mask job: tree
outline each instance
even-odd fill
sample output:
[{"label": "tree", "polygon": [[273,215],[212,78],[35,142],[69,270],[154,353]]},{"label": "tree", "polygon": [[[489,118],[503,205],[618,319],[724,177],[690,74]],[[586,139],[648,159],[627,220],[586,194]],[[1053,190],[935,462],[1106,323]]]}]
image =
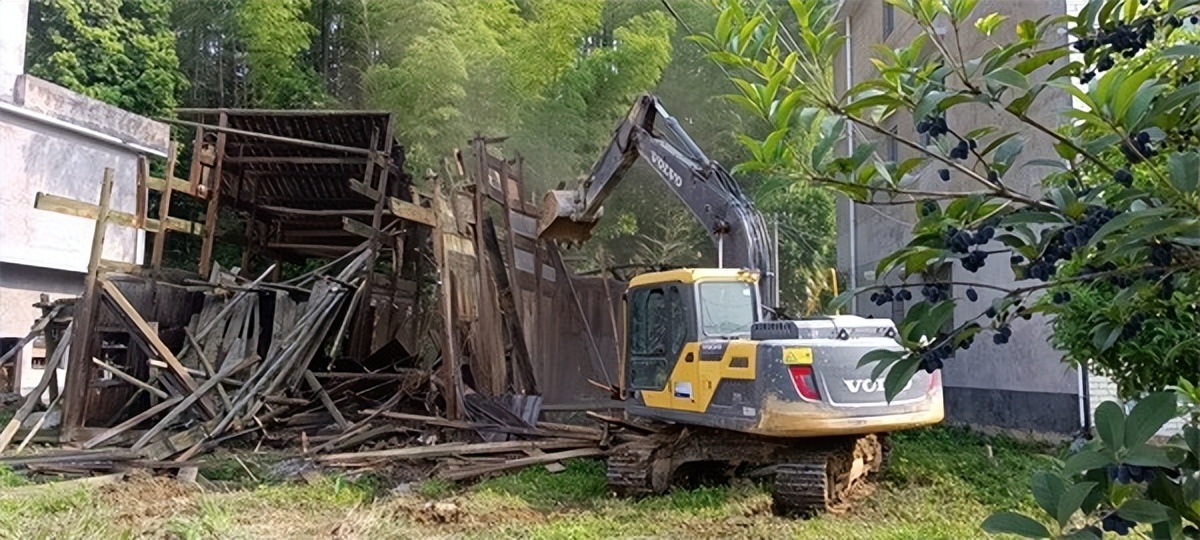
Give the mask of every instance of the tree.
[{"label": "tree", "polygon": [[27,54],[30,73],[91,97],[136,113],[149,116],[169,115],[176,105],[176,93],[186,85],[178,70],[179,65],[175,50],[175,37],[169,25],[170,3],[166,0],[123,0],[107,1],[85,0],[41,0],[32,2],[30,12],[30,40]]},{"label": "tree", "polygon": [[250,106],[273,108],[298,108],[319,107],[324,101],[324,93],[312,69],[301,61],[299,55],[309,49],[315,29],[305,18],[311,5],[309,0],[242,0],[235,13],[235,18],[244,49]]},{"label": "tree", "polygon": [[[894,272],[906,282],[948,263],[972,274],[995,258],[1005,257],[1018,287],[961,279],[924,284],[923,297],[897,325],[905,353],[871,352],[860,363],[873,364],[890,400],[918,369],[936,371],[957,348],[969,348],[975,336],[987,331],[998,345],[1011,339],[1011,321],[1043,313],[1055,318],[1055,342],[1068,349],[1068,362],[1100,358],[1099,366],[1124,379],[1126,392],[1139,398],[1133,408],[1110,401],[1095,413],[1098,437],[1033,479],[1034,496],[1051,524],[1007,511],[985,521],[985,530],[1038,538],[1100,538],[1102,529],[1124,534],[1140,524],[1156,538],[1196,537],[1200,523],[1200,430],[1193,422],[1165,448],[1147,442],[1177,411],[1178,394],[1195,410],[1198,356],[1172,357],[1159,333],[1200,313],[1197,267],[1200,262],[1200,155],[1195,151],[1194,127],[1200,119],[1200,84],[1193,79],[1200,62],[1196,28],[1200,15],[1197,0],[1090,0],[1078,15],[1008,22],[999,14],[974,15],[976,0],[886,0],[915,21],[922,35],[904,48],[878,51],[876,76],[841,94],[824,82],[842,41],[833,22],[837,3],[829,0],[791,1],[790,24],[770,8],[748,12],[737,2],[725,2],[714,30],[698,37],[721,63],[753,78],[739,83],[741,106],[776,127],[767,137],[743,139],[753,154],[752,165],[828,185],[863,204],[913,204],[918,219],[908,245],[879,262],[878,276]],[[906,147],[914,157],[890,161],[866,143],[849,156],[831,152],[847,124],[879,141]],[[948,124],[945,111],[970,109],[997,115],[1018,129]],[[986,310],[950,330],[943,329],[959,303],[974,302],[980,289],[1000,293]],[[1050,125],[1034,106],[1064,94],[1075,98],[1062,126]],[[1036,192],[1019,190],[1008,182],[1019,167],[1038,167],[1046,173]],[[880,285],[848,292],[843,300],[868,291],[879,305],[912,294],[909,288]],[[1049,140],[1058,158],[1029,160],[1026,144],[1035,137]],[[887,122],[910,122],[928,143],[892,133]],[[956,177],[971,187],[958,191],[926,187],[933,176],[944,181]],[[991,44],[973,59],[961,52],[969,39]],[[1111,305],[1073,304],[1075,295],[1111,297]],[[1176,332],[1173,347],[1193,347],[1186,335]],[[1166,381],[1179,381],[1178,388],[1164,388]]]}]

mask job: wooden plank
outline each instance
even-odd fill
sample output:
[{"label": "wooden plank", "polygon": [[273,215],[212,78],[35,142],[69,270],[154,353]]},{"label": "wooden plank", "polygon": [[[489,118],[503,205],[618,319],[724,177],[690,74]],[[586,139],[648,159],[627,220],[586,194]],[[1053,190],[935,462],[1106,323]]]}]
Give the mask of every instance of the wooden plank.
[{"label": "wooden plank", "polygon": [[[219,130],[216,147],[216,162],[210,175],[211,183],[207,188],[208,202],[204,226],[204,236],[201,248],[198,271],[201,276],[208,276],[212,266],[212,257],[218,226],[218,222],[222,184],[223,162],[227,137],[227,132]],[[220,113],[219,127],[224,129],[227,124],[227,117],[226,113]]]},{"label": "wooden plank", "polygon": [[227,369],[223,369],[219,374],[206,381],[190,395],[181,401],[152,428],[143,434],[130,448],[135,451],[140,450],[164,429],[176,418],[192,405],[198,402],[202,403],[204,394],[216,387],[224,378],[229,376],[248,366],[259,358],[255,355],[244,359],[236,363],[227,363]]},{"label": "wooden plank", "polygon": [[345,380],[404,380],[429,376],[426,371],[417,369],[408,369],[398,373],[364,373],[342,372],[318,372],[313,375],[318,379]]},{"label": "wooden plank", "polygon": [[[69,324],[53,354],[48,360],[44,368],[43,374],[35,388],[28,394],[25,401],[15,413],[4,429],[0,434],[0,453],[2,453],[15,436],[21,425],[39,402],[41,396],[49,385],[53,374],[64,357],[70,341],[75,322]],[[65,409],[61,415],[65,418],[66,414]]]},{"label": "wooden plank", "polygon": [[351,190],[364,196],[372,200],[377,200],[381,196],[379,192],[364,182],[356,179],[349,179],[349,185]]},{"label": "wooden plank", "polygon": [[343,217],[343,229],[348,232],[369,239],[378,237],[380,233],[369,225],[348,217]]},{"label": "wooden plank", "polygon": [[544,441],[508,441],[489,443],[447,443],[424,446],[349,453],[331,454],[316,457],[317,461],[330,462],[361,461],[375,459],[423,459],[462,455],[492,454],[523,451],[527,449],[545,449],[578,448],[582,443],[577,440],[546,440]]},{"label": "wooden plank", "polygon": [[[186,339],[192,348],[201,364],[208,378],[213,377],[218,373],[214,366],[204,353],[203,348],[194,338],[190,329],[186,328],[184,330]],[[226,411],[233,407],[229,397],[223,385],[218,385],[217,389]],[[212,305],[206,305],[207,308]]]},{"label": "wooden plank", "polygon": [[479,466],[445,470],[439,476],[444,479],[457,481],[510,470],[538,464],[552,463],[568,459],[599,456],[608,453],[604,448],[581,448],[573,450],[510,460],[500,464]]},{"label": "wooden plank", "polygon": [[63,493],[71,490],[96,487],[115,483],[121,481],[127,473],[121,472],[99,476],[93,476],[63,481],[14,487],[0,490],[0,498],[15,499],[22,499],[55,493]]},{"label": "wooden plank", "polygon": [[[151,175],[147,177],[147,186],[150,190],[165,193],[168,186],[166,179]],[[178,192],[190,194],[190,185],[186,179],[172,176],[169,186],[172,192]],[[172,141],[172,145],[177,144]]]},{"label": "wooden plank", "polygon": [[169,395],[165,392],[142,381],[124,372],[118,368],[110,365],[96,358],[92,358],[92,362],[100,368],[108,372],[122,380],[132,385],[142,389],[162,399],[168,399]]},{"label": "wooden plank", "polygon": [[93,448],[104,442],[133,428],[146,420],[175,405],[179,402],[183,400],[183,396],[174,396],[151,407],[120,424],[106,430],[83,443],[82,448],[87,449]]},{"label": "wooden plank", "polygon": [[[72,322],[76,338],[69,355],[64,392],[68,396],[63,405],[60,424],[60,436],[64,442],[71,440],[75,431],[82,426],[93,373],[89,359],[94,338],[93,327],[101,296],[97,288],[98,275],[110,213],[114,170],[105,167],[100,196],[98,202],[88,267],[84,285],[84,292],[75,309]],[[55,368],[47,367],[45,374],[52,373]]]},{"label": "wooden plank", "polygon": [[363,165],[367,164],[367,158],[359,157],[322,157],[300,156],[249,156],[245,157],[231,157],[227,159],[228,163],[241,165],[248,164],[281,164],[314,165]]},{"label": "wooden plank", "polygon": [[488,253],[500,309],[504,318],[503,322],[509,336],[509,342],[512,348],[511,355],[512,368],[510,374],[518,392],[535,395],[539,393],[538,388],[525,338],[508,273],[501,257],[499,244],[492,218],[489,216],[484,218],[484,228],[483,235],[485,247]]},{"label": "wooden plank", "polygon": [[394,197],[389,197],[387,202],[391,213],[395,216],[406,220],[416,222],[431,227],[437,227],[437,220],[436,216],[432,210]]},{"label": "wooden plank", "polygon": [[328,394],[311,371],[306,369],[304,373],[305,380],[311,389],[316,392],[320,400],[342,430],[348,430],[349,424]]},{"label": "wooden plank", "polygon": [[110,272],[130,274],[137,274],[141,272],[142,266],[135,263],[120,261],[114,261],[106,259],[102,259],[100,264],[101,269],[105,272]]},{"label": "wooden plank", "polygon": [[[196,382],[187,370],[148,324],[113,283],[105,279],[100,279],[100,284],[107,297],[115,304],[119,311],[154,351],[170,368],[189,392],[195,392],[197,388]],[[202,406],[209,415],[214,415],[216,411],[211,402],[202,402]]]},{"label": "wooden plank", "polygon": [[[98,206],[88,203],[42,192],[38,192],[35,196],[34,208],[77,217],[91,219],[97,219],[99,215]],[[166,222],[166,230],[199,235],[203,228],[200,224],[179,218],[169,217]],[[107,213],[109,224],[137,228],[137,220],[135,215],[110,209]],[[162,229],[162,222],[158,219],[145,219],[142,229],[148,232],[159,233]]]}]

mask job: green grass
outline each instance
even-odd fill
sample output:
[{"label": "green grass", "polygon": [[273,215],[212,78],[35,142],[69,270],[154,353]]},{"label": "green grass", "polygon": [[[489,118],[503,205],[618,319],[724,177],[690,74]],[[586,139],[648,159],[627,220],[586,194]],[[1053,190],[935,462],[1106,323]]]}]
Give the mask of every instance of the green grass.
[{"label": "green grass", "polygon": [[[537,466],[463,487],[439,480],[416,483],[410,494],[390,495],[390,484],[372,476],[346,477],[330,474],[313,483],[272,479],[257,459],[242,458],[260,480],[254,483],[237,462],[222,455],[202,470],[231,482],[228,491],[176,487],[162,479],[144,484],[119,484],[110,491],[49,491],[36,497],[0,501],[0,539],[9,538],[308,538],[495,538],[574,539],[656,537],[707,537],[825,539],[982,539],[978,524],[994,510],[1035,508],[1027,487],[1028,475],[1042,463],[1036,454],[1055,450],[999,437],[986,437],[963,430],[942,427],[895,435],[892,465],[875,492],[846,514],[822,516],[808,521],[782,519],[771,516],[768,486],[748,481],[736,481],[730,486],[675,490],[662,496],[636,500],[613,499],[607,495],[603,462],[577,459],[564,464],[567,469],[554,475]],[[12,485],[14,474],[0,470],[0,486]]]}]

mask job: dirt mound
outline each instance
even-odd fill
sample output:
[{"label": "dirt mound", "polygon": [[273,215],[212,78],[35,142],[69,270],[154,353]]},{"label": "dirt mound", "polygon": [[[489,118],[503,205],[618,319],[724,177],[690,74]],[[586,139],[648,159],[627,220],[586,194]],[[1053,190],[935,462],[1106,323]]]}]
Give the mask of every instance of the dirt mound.
[{"label": "dirt mound", "polygon": [[165,519],[183,512],[190,506],[192,497],[200,492],[199,486],[186,484],[171,477],[152,475],[145,471],[136,469],[128,473],[124,481],[104,486],[98,490],[97,496],[117,511],[116,519],[119,523],[136,527],[139,522]]}]

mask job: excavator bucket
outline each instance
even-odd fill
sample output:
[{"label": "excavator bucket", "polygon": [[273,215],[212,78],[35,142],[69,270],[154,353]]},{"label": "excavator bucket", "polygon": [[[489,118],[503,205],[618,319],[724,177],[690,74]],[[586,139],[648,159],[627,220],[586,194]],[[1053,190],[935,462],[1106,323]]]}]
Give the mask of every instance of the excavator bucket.
[{"label": "excavator bucket", "polygon": [[580,243],[588,240],[597,221],[576,221],[571,218],[576,209],[575,198],[576,192],[564,190],[552,190],[547,193],[543,200],[541,208],[538,232],[539,238],[564,242]]}]

